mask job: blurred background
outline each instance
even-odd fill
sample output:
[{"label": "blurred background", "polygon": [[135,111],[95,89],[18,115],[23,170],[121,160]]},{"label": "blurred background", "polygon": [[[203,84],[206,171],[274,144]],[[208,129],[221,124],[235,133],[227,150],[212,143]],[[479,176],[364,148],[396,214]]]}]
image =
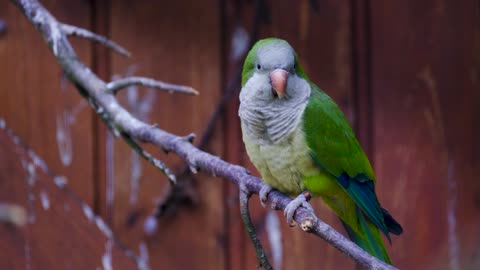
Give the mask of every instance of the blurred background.
[{"label": "blurred background", "polygon": [[[374,166],[378,181],[377,193],[381,202],[404,227],[404,234],[394,238],[388,249],[395,265],[402,269],[480,269],[480,133],[480,3],[474,0],[454,1],[441,0],[405,1],[357,0],[242,1],[238,0],[170,1],[136,1],[46,0],[42,2],[58,20],[106,35],[129,50],[133,57],[125,58],[86,40],[70,39],[81,60],[104,80],[136,75],[150,77],[168,82],[191,85],[202,93],[197,97],[166,93],[133,87],[117,95],[122,104],[137,117],[179,135],[197,133],[196,144],[228,161],[246,166],[256,174],[245,153],[237,115],[239,83],[238,75],[245,53],[256,39],[273,36],[285,39],[294,47],[311,79],[337,101],[346,114]],[[180,184],[172,190],[165,176],[139,157],[120,139],[115,139],[63,74],[48,48],[34,28],[12,3],[3,0],[0,4],[0,192],[0,204],[19,205],[26,211],[26,226],[18,227],[0,223],[0,269],[257,269],[255,253],[240,219],[237,188],[226,181],[202,174],[191,176],[180,159],[152,147],[146,148],[176,171]],[[281,213],[264,210],[254,195],[250,207],[260,238],[275,269],[356,269],[353,261],[320,239],[288,226]],[[312,202],[319,217],[343,233],[342,226],[318,198]]]}]

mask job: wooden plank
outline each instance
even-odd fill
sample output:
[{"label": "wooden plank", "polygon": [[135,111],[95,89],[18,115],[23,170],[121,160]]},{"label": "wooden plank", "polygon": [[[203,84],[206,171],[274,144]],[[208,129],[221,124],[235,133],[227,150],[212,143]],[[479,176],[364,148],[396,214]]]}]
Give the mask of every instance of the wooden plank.
[{"label": "wooden plank", "polygon": [[[94,147],[95,151],[94,160],[94,201],[93,209],[109,223],[107,224],[112,224],[112,217],[113,205],[106,203],[107,177],[107,168],[106,145],[107,129],[104,122],[95,114],[93,116],[93,133],[95,134]],[[92,16],[92,28],[94,32],[105,37],[109,37],[109,25],[110,21],[109,12],[110,10],[109,1],[93,1]],[[94,44],[93,49],[92,70],[101,78],[105,80],[109,80],[111,76],[110,68],[111,64],[111,55],[113,52],[109,49],[99,44]]]},{"label": "wooden plank", "polygon": [[0,249],[3,253],[0,257],[0,269],[27,269],[31,270],[42,269],[142,269],[139,259],[135,259],[119,245],[112,237],[110,229],[106,226],[100,218],[95,216],[87,203],[79,198],[69,187],[62,184],[41,158],[30,149],[26,148],[20,139],[5,129],[5,122],[1,122],[0,130],[0,203],[14,204],[22,207],[27,213],[27,224],[23,227],[15,227],[0,223]]},{"label": "wooden plank", "polygon": [[399,2],[371,1],[372,28],[372,74],[373,80],[375,161],[380,199],[386,208],[392,212],[404,226],[405,234],[392,240],[394,245],[390,248],[394,263],[401,269],[478,269],[480,265],[478,258],[478,243],[480,239],[480,209],[477,204],[480,190],[478,158],[474,158],[478,137],[474,137],[474,124],[479,122],[478,99],[480,62],[479,57],[479,24],[478,1],[463,1],[454,3],[450,1],[405,1]]},{"label": "wooden plank", "polygon": [[[351,68],[351,39],[350,2],[346,1],[318,1],[318,13],[311,11],[308,0],[294,2],[282,1],[268,2],[271,9],[271,24],[260,28],[260,38],[272,36],[286,39],[296,50],[310,78],[336,100],[345,112],[350,120],[354,120],[354,105]],[[334,248],[317,238],[307,235],[297,228],[292,229],[288,227],[281,213],[269,213],[261,207],[255,195],[250,203],[253,221],[257,226],[258,234],[275,269],[309,269],[314,265],[320,266],[324,269],[353,269],[353,262]],[[239,216],[238,203],[236,199],[230,199],[228,211],[229,225],[238,227],[231,230],[229,249],[230,259],[228,269],[251,269],[257,265],[252,244],[247,237]],[[227,1],[224,11],[227,15],[228,26],[226,40],[232,38],[230,32],[239,26],[250,29],[252,23],[251,18],[254,7],[253,3],[241,5],[235,1]],[[317,213],[322,219],[342,231],[343,230],[337,219],[327,207],[318,198],[312,202]],[[231,110],[227,116],[228,126],[231,135],[227,136],[228,142],[241,140],[240,135],[238,118],[235,111]],[[257,175],[258,174],[250,163],[242,145],[242,151],[231,150],[233,154],[237,153],[237,157],[229,155],[229,160],[236,162],[243,160],[245,165]],[[276,232],[280,232],[280,245],[274,244],[273,250],[269,238]],[[233,188],[230,197],[236,196],[237,189]],[[242,235],[243,241],[239,245],[238,234]],[[238,251],[239,247],[245,247],[246,251]],[[239,5],[242,11],[234,12]],[[272,259],[280,255],[279,260]]]},{"label": "wooden plank", "polygon": [[371,91],[371,29],[369,9],[369,1],[365,0],[359,1],[352,1],[351,12],[353,29],[352,30],[352,59],[353,81],[352,85],[355,93],[355,111],[356,115],[354,124],[354,129],[358,139],[371,162],[373,161],[373,152],[372,133],[373,129],[372,124],[372,117],[373,111]]},{"label": "wooden plank", "polygon": [[[16,7],[8,1],[1,1],[0,6],[0,16],[7,24],[7,33],[0,38],[0,76],[2,82],[0,86],[0,117],[5,118],[26,142],[36,151],[44,157],[54,170],[68,178],[70,187],[91,205],[93,201],[93,158],[91,122],[92,113],[87,104],[78,94],[75,88],[63,78],[60,68],[46,45],[33,26],[24,17]],[[89,27],[90,11],[86,1],[42,1],[55,17],[64,22],[86,28]],[[91,56],[90,50],[91,42],[82,40],[74,40],[73,44],[80,57],[88,66]]]},{"label": "wooden plank", "polygon": [[[225,93],[230,85],[241,70],[243,63],[243,57],[249,49],[248,47],[251,42],[250,37],[252,35],[253,19],[255,11],[252,5],[244,1],[223,1],[222,10],[222,25],[223,39],[222,43],[223,47],[222,55],[223,77],[223,88]],[[252,243],[246,237],[246,231],[240,216],[239,205],[239,191],[237,187],[228,183],[224,186],[225,194],[225,201],[227,237],[227,269],[236,270],[242,270],[252,266],[245,259],[253,254],[247,254],[252,251],[245,248]],[[238,109],[239,105],[238,96],[241,86],[237,81],[235,92],[232,96],[227,106],[224,119],[224,136],[225,158],[228,162],[245,165],[245,161],[246,155],[244,146],[240,136],[241,132],[238,116]]]},{"label": "wooden plank", "polygon": [[[112,57],[112,71],[114,75],[137,75],[146,76],[174,83],[191,85],[202,93],[197,97],[174,94],[160,93],[156,90],[140,89],[131,89],[119,94],[120,100],[129,110],[142,119],[151,123],[158,123],[161,128],[174,133],[184,135],[193,132],[201,135],[220,95],[220,45],[219,12],[218,1],[166,1],[154,4],[150,1],[113,1],[111,7],[111,37],[123,45],[133,53],[132,59],[124,59],[116,56]],[[168,184],[166,178],[155,168],[141,160],[121,141],[112,142],[107,141],[107,172],[114,186],[108,186],[107,192],[113,191],[113,224],[114,230],[126,244],[136,250],[141,245],[149,247],[152,269],[225,269],[225,248],[222,242],[225,236],[222,184],[221,180],[201,175],[197,177],[198,206],[190,211],[182,210],[177,216],[168,218],[160,222],[158,232],[152,237],[147,237],[143,229],[143,221],[153,210],[156,202],[163,194]],[[208,149],[218,155],[222,154],[221,124]],[[166,159],[171,167],[180,167],[181,163],[178,158],[172,155],[166,156],[157,149],[149,147],[147,149],[162,159]],[[138,222],[132,222],[132,217],[138,217]]]}]

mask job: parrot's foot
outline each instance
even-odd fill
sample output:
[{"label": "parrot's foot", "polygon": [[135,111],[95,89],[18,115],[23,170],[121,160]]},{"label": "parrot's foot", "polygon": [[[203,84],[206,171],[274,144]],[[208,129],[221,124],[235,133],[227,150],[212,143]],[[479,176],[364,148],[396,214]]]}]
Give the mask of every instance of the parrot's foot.
[{"label": "parrot's foot", "polygon": [[284,216],[286,217],[287,221],[290,226],[295,226],[293,218],[297,209],[300,207],[302,207],[306,208],[308,212],[310,212],[312,217],[316,217],[314,214],[314,210],[310,204],[307,202],[311,199],[311,195],[309,191],[305,191],[287,205],[284,210]]},{"label": "parrot's foot", "polygon": [[263,207],[266,207],[266,204],[268,200],[268,195],[273,189],[270,185],[264,184],[266,185],[262,186],[261,190],[259,191],[259,195],[261,203]]}]

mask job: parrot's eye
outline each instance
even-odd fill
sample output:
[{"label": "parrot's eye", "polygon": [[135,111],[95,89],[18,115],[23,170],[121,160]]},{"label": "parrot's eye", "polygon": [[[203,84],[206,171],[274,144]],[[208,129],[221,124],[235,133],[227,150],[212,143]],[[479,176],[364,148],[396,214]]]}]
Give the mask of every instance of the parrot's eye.
[{"label": "parrot's eye", "polygon": [[261,69],[261,65],[259,64],[257,64],[257,70],[260,70]]}]

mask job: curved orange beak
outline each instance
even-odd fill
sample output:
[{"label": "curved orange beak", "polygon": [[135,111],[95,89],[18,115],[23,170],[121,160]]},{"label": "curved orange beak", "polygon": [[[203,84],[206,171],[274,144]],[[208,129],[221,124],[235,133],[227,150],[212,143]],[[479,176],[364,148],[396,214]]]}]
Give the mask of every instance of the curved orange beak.
[{"label": "curved orange beak", "polygon": [[274,90],[274,94],[281,98],[285,95],[286,88],[288,76],[288,72],[282,69],[276,69],[270,72],[270,78],[273,90]]}]

